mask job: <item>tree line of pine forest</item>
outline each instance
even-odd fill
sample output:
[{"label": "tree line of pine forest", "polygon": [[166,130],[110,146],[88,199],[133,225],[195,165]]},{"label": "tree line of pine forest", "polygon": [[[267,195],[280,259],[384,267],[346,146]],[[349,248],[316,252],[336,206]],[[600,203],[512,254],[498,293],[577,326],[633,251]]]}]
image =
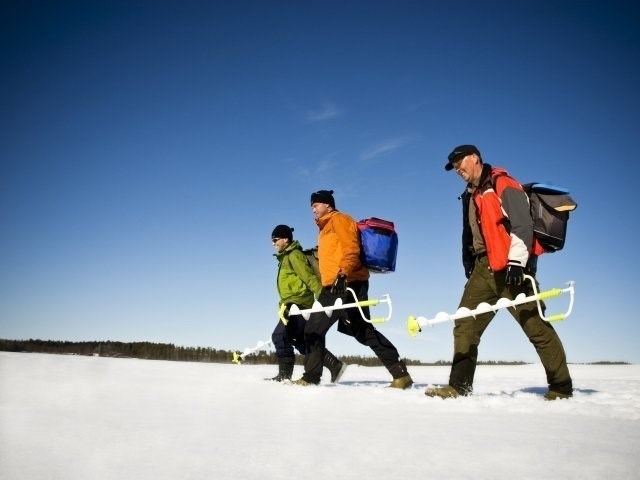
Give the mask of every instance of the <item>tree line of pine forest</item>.
[{"label": "tree line of pine forest", "polygon": [[[12,340],[0,339],[0,351],[57,354],[70,354],[75,355],[174,361],[205,362],[212,363],[231,363],[234,357],[234,351],[216,349],[208,347],[192,347],[176,346],[172,344],[145,342],[89,341],[74,342],[70,341],[40,340]],[[259,351],[244,357],[242,364],[273,364],[277,363],[274,351]],[[340,355],[340,360],[349,364],[356,364],[364,366],[382,366],[378,358],[349,355]],[[436,362],[428,363],[404,358],[406,365],[451,365],[449,361],[440,360]],[[490,365],[522,365],[527,363],[520,361],[480,361],[479,364]],[[619,362],[601,361],[593,364],[624,364],[627,362]],[[296,359],[299,364],[303,361],[301,356],[297,354]]]},{"label": "tree line of pine forest", "polygon": [[[186,347],[163,343],[140,342],[96,341],[82,341],[78,342],[47,340],[12,340],[0,339],[0,351],[60,354],[68,354],[90,356],[130,358],[157,360],[220,363],[231,363],[234,357],[234,351],[217,349],[208,347]],[[259,351],[246,356],[242,359],[242,364],[273,364],[277,363],[274,351]],[[358,364],[366,366],[381,366],[380,361],[375,357],[347,356],[340,356],[341,360],[351,364]],[[419,365],[421,362],[405,359],[408,364]],[[302,363],[302,356],[296,355],[297,362]]]}]

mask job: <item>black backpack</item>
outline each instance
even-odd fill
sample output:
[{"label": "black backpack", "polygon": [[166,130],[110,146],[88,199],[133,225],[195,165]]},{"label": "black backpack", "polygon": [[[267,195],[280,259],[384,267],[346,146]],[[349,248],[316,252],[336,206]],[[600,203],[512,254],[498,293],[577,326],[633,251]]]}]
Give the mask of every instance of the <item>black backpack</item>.
[{"label": "black backpack", "polygon": [[309,265],[316,276],[320,279],[319,263],[318,256],[318,248],[316,245],[315,247],[308,249],[303,250],[303,253],[305,256]]},{"label": "black backpack", "polygon": [[534,222],[534,234],[544,251],[550,253],[561,250],[564,246],[566,238],[568,220],[570,212],[577,208],[577,203],[568,195],[569,191],[561,187],[538,183],[522,184],[523,189],[529,198],[531,215]]}]

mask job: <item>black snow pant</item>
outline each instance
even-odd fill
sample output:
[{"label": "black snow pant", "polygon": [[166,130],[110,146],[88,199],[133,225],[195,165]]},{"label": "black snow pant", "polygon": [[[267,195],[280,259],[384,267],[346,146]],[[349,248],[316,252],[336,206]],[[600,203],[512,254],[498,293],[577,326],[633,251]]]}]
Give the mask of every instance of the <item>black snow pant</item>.
[{"label": "black snow pant", "polygon": [[[572,382],[567,365],[565,352],[559,337],[551,324],[541,319],[534,301],[508,310],[516,320],[534,347],[545,369],[549,390],[568,394],[572,393]],[[454,353],[449,382],[460,394],[471,394],[478,355],[478,346],[483,333],[495,315],[494,311],[474,317],[467,317],[456,320],[453,332],[454,338]],[[474,269],[466,285],[459,306],[474,309],[482,302],[494,304],[502,297],[513,299],[521,292],[528,296],[534,294],[531,282],[526,279],[521,286],[510,286],[505,284],[505,272],[492,272],[489,268],[487,256],[482,256],[476,259]]]},{"label": "black snow pant", "polygon": [[304,337],[305,321],[301,315],[289,316],[289,318],[286,326],[279,320],[272,334],[272,339],[276,352],[277,358],[291,357],[295,357],[294,346],[302,356],[306,353],[306,346]]},{"label": "black snow pant", "polygon": [[[375,354],[393,375],[400,361],[398,352],[394,345],[371,324],[363,320],[358,309],[354,307],[349,309],[335,310],[330,318],[323,311],[311,314],[305,328],[305,340],[307,351],[304,364],[305,368],[303,379],[310,383],[318,384],[321,378],[323,363],[323,353],[325,349],[325,338],[328,331],[334,323],[338,321],[338,331],[344,334],[352,336],[360,343],[371,348]],[[324,287],[318,298],[319,303],[325,306],[333,306],[338,298],[342,298],[343,304],[355,302],[353,296],[348,292],[341,296],[330,293],[331,287]],[[355,291],[358,301],[368,300],[368,281],[360,282],[349,282],[348,286]],[[363,314],[370,319],[369,307],[363,307]],[[405,369],[403,374],[407,374]]]}]

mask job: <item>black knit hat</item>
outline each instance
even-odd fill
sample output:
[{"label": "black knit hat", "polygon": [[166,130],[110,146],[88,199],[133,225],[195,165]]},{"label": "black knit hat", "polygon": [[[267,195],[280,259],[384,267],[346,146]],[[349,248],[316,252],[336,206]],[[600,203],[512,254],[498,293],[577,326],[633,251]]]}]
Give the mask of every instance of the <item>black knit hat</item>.
[{"label": "black knit hat", "polygon": [[277,238],[285,238],[292,242],[293,237],[292,234],[294,228],[282,224],[276,226],[273,231],[271,235],[272,239]]},{"label": "black knit hat", "polygon": [[449,171],[453,169],[453,163],[458,160],[472,154],[476,154],[482,160],[481,154],[475,145],[461,145],[454,148],[452,152],[448,156],[448,161],[445,166],[445,170]]},{"label": "black knit hat", "polygon": [[333,190],[319,190],[319,191],[312,193],[310,198],[311,204],[318,203],[322,203],[330,205],[335,210],[335,201],[333,195]]}]

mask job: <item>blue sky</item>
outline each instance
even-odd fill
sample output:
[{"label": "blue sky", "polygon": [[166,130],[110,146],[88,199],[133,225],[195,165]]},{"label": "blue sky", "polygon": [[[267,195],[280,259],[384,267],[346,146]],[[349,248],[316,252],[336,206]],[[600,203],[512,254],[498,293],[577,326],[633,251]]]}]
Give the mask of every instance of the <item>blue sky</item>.
[{"label": "blue sky", "polygon": [[[443,168],[447,153],[458,143],[476,143],[487,162],[507,168],[520,181],[545,181],[568,187],[580,207],[571,217],[566,250],[540,259],[539,279],[543,288],[562,287],[568,279],[577,282],[574,315],[557,326],[570,362],[606,360],[639,361],[640,320],[635,299],[638,286],[637,215],[632,213],[636,147],[640,127],[640,44],[637,7],[631,2],[224,2],[80,2],[3,3],[0,22],[0,338],[149,341],[238,350],[269,338],[276,321],[275,261],[269,235],[276,224],[289,223],[304,246],[315,245],[317,230],[308,204],[311,191],[333,188],[338,208],[359,219],[375,215],[395,221],[400,240],[396,273],[371,278],[370,295],[392,294],[394,318],[381,328],[404,356],[429,361],[451,358],[451,325],[441,325],[410,339],[403,328],[408,314],[432,316],[439,311],[455,312],[465,280],[460,259],[460,179]],[[509,314],[500,313],[485,333],[480,350],[480,359],[537,361],[536,353]],[[332,329],[327,340],[334,353],[369,355],[371,351]],[[559,311],[567,306],[560,298],[548,306]]]}]

